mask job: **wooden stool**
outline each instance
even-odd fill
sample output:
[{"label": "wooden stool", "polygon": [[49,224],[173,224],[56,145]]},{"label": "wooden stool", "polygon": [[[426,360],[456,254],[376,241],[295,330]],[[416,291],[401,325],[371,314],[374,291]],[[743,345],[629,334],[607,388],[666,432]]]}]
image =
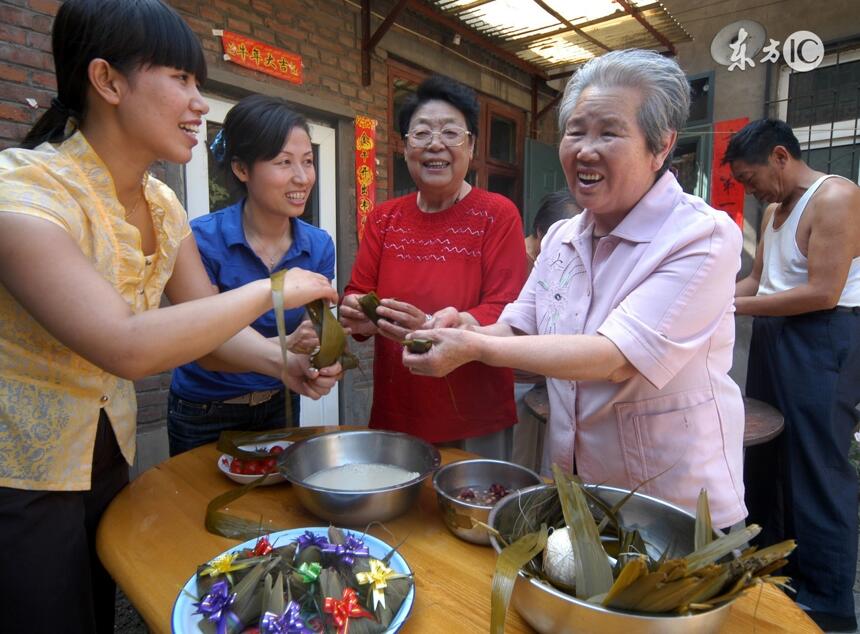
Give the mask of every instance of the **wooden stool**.
[{"label": "wooden stool", "polygon": [[536,385],[530,390],[526,394],[523,398],[523,401],[531,413],[542,422],[546,424],[549,414],[549,401],[547,387],[545,383],[541,383]]},{"label": "wooden stool", "polygon": [[743,443],[744,447],[762,444],[773,439],[781,433],[784,427],[784,418],[780,411],[768,404],[759,400],[744,396],[743,398],[745,413],[744,439]]},{"label": "wooden stool", "polygon": [[[765,443],[773,439],[781,433],[784,427],[784,419],[781,413],[774,407],[762,401],[744,396],[743,398],[745,414],[745,421],[743,446],[746,447]],[[549,400],[546,384],[538,384],[525,394],[523,401],[532,415],[543,422],[547,422],[549,414]]]}]

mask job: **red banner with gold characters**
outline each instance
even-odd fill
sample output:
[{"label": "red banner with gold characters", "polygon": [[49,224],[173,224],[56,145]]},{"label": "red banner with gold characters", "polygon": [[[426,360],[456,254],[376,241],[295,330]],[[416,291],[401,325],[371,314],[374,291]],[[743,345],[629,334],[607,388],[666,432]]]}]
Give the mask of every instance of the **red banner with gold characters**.
[{"label": "red banner with gold characters", "polygon": [[737,119],[715,122],[713,130],[714,135],[711,182],[711,196],[710,205],[716,209],[721,209],[728,213],[743,231],[744,193],[743,186],[734,179],[731,174],[730,166],[721,164],[722,158],[726,150],[732,135],[738,131],[750,121],[747,117]]},{"label": "red banner with gold characters", "polygon": [[366,116],[356,116],[355,121],[355,171],[356,193],[356,223],[359,242],[362,238],[368,216],[375,207],[376,195],[376,131],[377,121]]},{"label": "red banner with gold characters", "polygon": [[224,30],[220,32],[225,59],[239,65],[268,74],[283,80],[298,84],[303,84],[303,68],[301,56],[294,54],[247,37]]}]

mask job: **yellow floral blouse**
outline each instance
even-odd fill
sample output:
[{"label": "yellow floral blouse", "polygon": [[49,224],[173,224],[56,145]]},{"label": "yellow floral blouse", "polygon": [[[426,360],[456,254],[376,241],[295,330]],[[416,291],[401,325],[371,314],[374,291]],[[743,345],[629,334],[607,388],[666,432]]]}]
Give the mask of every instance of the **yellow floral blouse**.
[{"label": "yellow floral blouse", "polygon": [[[133,383],[101,370],[55,339],[0,285],[0,486],[20,489],[69,491],[90,489],[91,464],[100,407],[106,410],[124,457],[131,464],[135,455],[136,399]],[[157,238],[157,251],[148,257],[142,253],[138,229],[125,221],[125,210],[117,199],[112,179],[104,164],[79,131],[59,145],[45,143],[32,150],[11,149],[0,152],[0,212],[27,214],[53,223],[69,233],[98,272],[113,285],[136,313],[158,307],[165,284],[172,273],[181,240],[190,234],[186,213],[170,187],[147,175],[144,190]]]}]

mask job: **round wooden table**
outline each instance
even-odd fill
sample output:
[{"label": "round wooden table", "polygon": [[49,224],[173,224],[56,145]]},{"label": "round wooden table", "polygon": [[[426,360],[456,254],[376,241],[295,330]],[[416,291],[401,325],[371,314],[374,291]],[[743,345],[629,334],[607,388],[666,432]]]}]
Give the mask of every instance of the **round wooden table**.
[{"label": "round wooden table", "polygon": [[[170,618],[175,597],[198,566],[237,542],[208,533],[203,526],[207,503],[213,496],[235,487],[217,468],[218,452],[212,443],[176,456],[144,472],[116,497],[101,520],[96,543],[101,560],[155,634],[171,632]],[[403,634],[435,634],[439,632],[488,632],[490,617],[490,592],[496,557],[493,549],[461,541],[448,531],[439,512],[430,479],[423,485],[418,502],[407,514],[370,529],[371,534],[389,542],[402,542],[399,550],[415,573],[416,597],[412,613],[402,630]],[[820,632],[813,623],[781,590],[767,584],[750,590],[736,601],[720,634],[745,634],[752,631],[806,633]],[[300,504],[291,486],[285,484],[258,488],[231,504],[231,511],[261,521],[261,528],[324,526],[326,522],[310,515]],[[509,634],[534,632],[512,608],[506,618],[506,630]],[[443,463],[475,457],[458,449],[446,448],[440,450]]]},{"label": "round wooden table", "polygon": [[[781,413],[774,407],[762,401],[744,396],[743,399],[745,415],[744,438],[743,443],[744,447],[762,444],[776,438],[782,431],[784,427],[784,419]],[[538,384],[526,393],[524,400],[525,405],[534,416],[545,423],[549,417],[549,402],[546,384]]]}]

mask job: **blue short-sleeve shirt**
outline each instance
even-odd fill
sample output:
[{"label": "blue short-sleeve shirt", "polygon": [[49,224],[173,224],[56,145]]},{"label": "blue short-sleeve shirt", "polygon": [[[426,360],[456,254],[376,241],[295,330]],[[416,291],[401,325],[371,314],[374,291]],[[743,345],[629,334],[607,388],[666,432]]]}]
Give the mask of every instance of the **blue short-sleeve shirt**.
[{"label": "blue short-sleeve shirt", "polygon": [[[242,224],[242,211],[245,201],[241,200],[232,206],[193,220],[191,226],[203,263],[212,282],[222,292],[237,288],[252,281],[269,278],[270,273],[267,267],[251,248],[245,236]],[[174,369],[171,390],[181,398],[198,402],[229,399],[246,393],[281,388],[281,380],[255,373],[225,373],[208,371],[193,362]],[[330,279],[334,278],[335,252],[332,238],[324,231],[299,219],[291,219],[293,244],[274,269],[299,268],[320,273]],[[275,337],[277,332],[274,310],[269,310],[250,325],[265,337]],[[304,317],[304,308],[285,310],[285,325],[288,333],[293,332]]]}]

